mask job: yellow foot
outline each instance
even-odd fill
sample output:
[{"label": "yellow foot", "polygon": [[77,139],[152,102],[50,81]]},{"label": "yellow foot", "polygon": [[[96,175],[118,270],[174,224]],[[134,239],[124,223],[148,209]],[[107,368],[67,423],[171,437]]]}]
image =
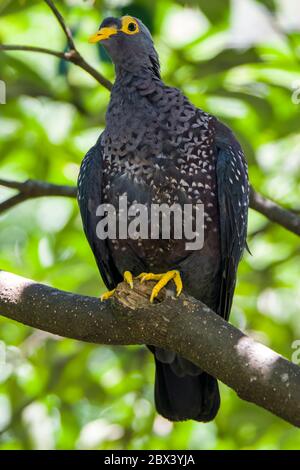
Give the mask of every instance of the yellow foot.
[{"label": "yellow foot", "polygon": [[150,301],[152,303],[159,293],[161,289],[167,285],[170,280],[174,281],[176,288],[176,295],[179,296],[182,290],[183,286],[180,274],[180,272],[176,270],[172,270],[162,274],[145,273],[141,273],[138,277],[142,283],[149,280],[155,280],[159,281],[154,287],[151,294]]},{"label": "yellow foot", "polygon": [[103,301],[107,300],[113,296],[115,292],[116,289],[114,289],[112,290],[107,292],[102,295],[101,294],[100,300]]},{"label": "yellow foot", "polygon": [[[123,280],[129,284],[132,289],[133,287],[133,278],[132,274],[128,271],[125,271],[123,275]],[[103,301],[107,300],[113,296],[115,292],[116,288],[112,290],[107,292],[102,295],[101,294],[100,300]]]}]

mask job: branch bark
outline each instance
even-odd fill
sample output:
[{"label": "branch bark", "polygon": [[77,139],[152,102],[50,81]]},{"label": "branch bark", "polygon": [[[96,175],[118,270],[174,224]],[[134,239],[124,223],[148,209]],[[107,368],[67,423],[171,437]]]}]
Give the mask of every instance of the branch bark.
[{"label": "branch bark", "polygon": [[[47,196],[76,197],[77,192],[76,187],[63,185],[57,185],[34,180],[29,180],[22,182],[8,181],[0,178],[0,186],[18,190],[18,194],[0,204],[0,214],[20,203],[28,199]],[[274,202],[264,197],[251,188],[250,201],[250,207],[265,216],[270,220],[282,226],[300,237],[300,217],[295,213],[286,209],[285,209]]]},{"label": "branch bark", "polygon": [[175,351],[234,389],[241,398],[256,404],[262,407],[294,425],[300,428],[300,368],[265,346],[255,341],[224,320],[199,301],[183,294],[177,299],[167,296],[165,291],[159,294],[158,303],[150,304],[149,297],[153,283],[141,284],[135,280],[133,291],[124,282],[118,286],[115,297],[102,303],[96,298],[82,296],[58,290],[6,272],[0,271],[0,307],[1,315],[28,325],[54,334],[92,343],[116,345],[147,344]]}]

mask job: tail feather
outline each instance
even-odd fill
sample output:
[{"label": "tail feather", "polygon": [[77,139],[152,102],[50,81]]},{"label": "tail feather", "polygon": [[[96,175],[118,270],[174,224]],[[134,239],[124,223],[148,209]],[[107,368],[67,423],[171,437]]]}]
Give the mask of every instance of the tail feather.
[{"label": "tail feather", "polygon": [[170,364],[162,363],[156,357],[155,400],[157,411],[166,418],[172,421],[182,421],[190,419],[203,422],[207,422],[214,419],[218,411],[220,404],[220,398],[217,380],[205,372],[195,375],[177,376]]}]

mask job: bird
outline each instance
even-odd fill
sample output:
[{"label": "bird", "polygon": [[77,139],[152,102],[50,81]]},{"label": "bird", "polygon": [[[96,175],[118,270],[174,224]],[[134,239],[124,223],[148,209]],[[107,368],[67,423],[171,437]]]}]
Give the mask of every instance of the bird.
[{"label": "bird", "polygon": [[[112,296],[118,283],[124,280],[132,287],[134,278],[138,278],[141,282],[156,281],[149,301],[156,302],[160,291],[165,285],[179,295],[181,291],[201,301],[227,321],[231,310],[239,262],[246,247],[247,220],[249,201],[249,187],[247,163],[241,146],[232,131],[216,117],[198,108],[178,89],[165,84],[161,77],[159,57],[150,32],[140,19],[129,15],[118,18],[110,17],[104,19],[97,32],[90,37],[89,43],[101,43],[111,58],[115,68],[115,79],[106,113],[105,128],[94,145],[87,153],[81,164],[78,180],[78,200],[85,234],[92,250],[102,278],[108,290],[101,298],[104,302]],[[194,420],[200,422],[209,422],[215,418],[220,406],[220,394],[217,380],[194,364],[174,352],[149,345],[156,365],[154,395],[157,412],[170,421]],[[162,236],[160,224],[158,238],[138,236],[134,237],[115,236],[99,237],[99,207],[104,205],[116,208],[123,197],[128,207],[138,205],[150,210],[154,204],[178,205],[182,208],[189,204],[203,208],[202,217],[203,245],[198,249],[187,249],[186,237],[176,238],[172,231],[168,239]],[[121,214],[117,212],[117,219],[121,220]],[[130,216],[122,214],[130,222]]]}]

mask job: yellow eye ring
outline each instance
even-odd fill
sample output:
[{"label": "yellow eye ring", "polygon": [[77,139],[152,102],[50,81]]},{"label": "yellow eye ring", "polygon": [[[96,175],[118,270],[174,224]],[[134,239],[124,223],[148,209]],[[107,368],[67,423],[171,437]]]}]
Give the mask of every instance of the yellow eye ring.
[{"label": "yellow eye ring", "polygon": [[122,26],[121,31],[125,33],[126,34],[133,35],[139,33],[140,29],[138,23],[133,17],[129,16],[126,16],[122,17]]}]

